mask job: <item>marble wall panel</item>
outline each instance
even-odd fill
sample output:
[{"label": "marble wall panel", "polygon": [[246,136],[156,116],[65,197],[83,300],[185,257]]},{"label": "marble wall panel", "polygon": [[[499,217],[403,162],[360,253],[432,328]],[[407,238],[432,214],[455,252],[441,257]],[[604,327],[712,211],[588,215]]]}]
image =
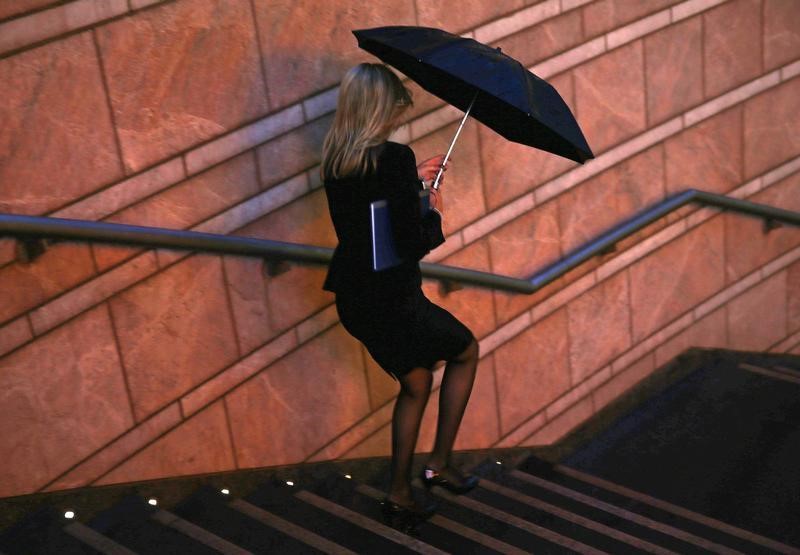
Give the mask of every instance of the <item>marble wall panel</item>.
[{"label": "marble wall panel", "polygon": [[364,416],[370,410],[360,345],[338,324],[271,366],[229,393],[226,398],[239,468],[280,465],[299,462]]},{"label": "marble wall panel", "polygon": [[800,57],[800,5],[794,0],[764,0],[764,70],[768,71],[792,61]]},{"label": "marble wall panel", "polygon": [[[320,189],[297,200],[237,231],[237,235],[254,237],[264,239],[334,247],[337,241],[330,218],[324,190]],[[333,295],[321,289],[327,269],[320,266],[307,266],[293,265],[289,271],[280,275],[267,278],[268,313],[272,329],[283,330],[295,324],[333,302]]]},{"label": "marble wall panel", "polygon": [[563,15],[547,20],[492,43],[492,46],[501,48],[503,52],[516,59],[527,68],[554,55],[580,44],[583,38],[580,10],[573,10]]},{"label": "marble wall panel", "polygon": [[582,13],[586,37],[592,37],[607,32],[660,10],[670,5],[677,3],[681,0],[650,0],[646,1],[636,0],[600,0],[590,3],[581,9]]},{"label": "marble wall panel", "polygon": [[504,400],[500,405],[501,432],[505,434],[564,393],[570,388],[570,380],[568,334],[568,321],[566,309],[562,309],[547,317],[497,349],[494,353],[495,373],[497,382],[498,398]]},{"label": "marble wall panel", "polygon": [[692,188],[724,194],[742,183],[742,111],[740,107],[734,107],[665,140],[666,172],[666,186],[668,194],[678,193]]},{"label": "marble wall panel", "polygon": [[230,310],[224,291],[221,260],[217,257],[194,255],[124,291],[110,301],[137,420],[143,419],[231,363],[238,356]]},{"label": "marble wall panel", "polygon": [[0,360],[0,451],[5,459],[0,473],[0,497],[32,493],[123,432],[134,423],[107,308],[103,305],[87,312]]},{"label": "marble wall panel", "polygon": [[417,24],[422,26],[440,28],[456,34],[466,31],[482,23],[511,13],[525,6],[525,2],[521,0],[505,0],[501,2],[486,2],[482,0],[445,0],[437,2],[417,2]]},{"label": "marble wall panel", "polygon": [[735,0],[723,4],[703,14],[704,43],[703,43],[705,91],[706,97],[714,97],[743,83],[758,76],[762,69],[762,33],[761,0]]},{"label": "marble wall panel", "polygon": [[211,0],[185,0],[180,2],[170,2],[98,28],[97,33],[125,166],[128,171],[137,171],[202,141],[217,136],[267,112],[268,107],[250,3],[246,0],[219,2]]},{"label": "marble wall panel", "polygon": [[702,49],[702,24],[701,17],[696,17],[666,28],[645,38],[644,42],[646,63],[647,105],[648,124],[652,125],[657,124],[701,102],[703,98]]},{"label": "marble wall panel", "polygon": [[228,289],[236,332],[242,353],[248,353],[278,335],[278,330],[273,327],[269,314],[266,283],[268,278],[264,274],[264,261],[250,257],[224,256],[224,263],[225,281]]},{"label": "marble wall panel", "polygon": [[567,305],[570,352],[570,366],[573,386],[578,384],[631,346],[631,314],[628,278],[628,272],[621,272],[591,289]]},{"label": "marble wall panel", "polygon": [[377,0],[366,3],[355,3],[345,0],[322,2],[315,0],[256,0],[254,6],[270,104],[272,110],[291,104],[298,99],[323,90],[338,83],[349,68],[361,62],[376,62],[375,58],[359,49],[351,30],[390,25],[415,25],[414,0]]},{"label": "marble wall panel", "polygon": [[128,459],[116,468],[96,481],[93,485],[104,485],[162,478],[227,471],[236,469],[231,440],[227,425],[225,408],[222,399],[182,423]]},{"label": "marble wall panel", "polygon": [[[800,235],[797,228],[791,227],[777,228],[765,234],[764,220],[733,213],[724,214],[726,230],[726,275],[729,282],[737,281],[754,270],[794,247],[800,244]],[[787,210],[800,211],[800,173],[794,175],[749,198],[750,201],[782,208]]]},{"label": "marble wall panel", "polygon": [[727,305],[728,323],[728,332],[730,348],[745,351],[764,351],[787,336],[787,308],[786,304],[787,272],[783,271],[775,274],[734,299]]},{"label": "marble wall panel", "polygon": [[724,282],[724,221],[718,217],[712,219],[666,245],[630,266],[630,277],[632,321],[632,342],[637,343],[695,305],[722,289]]},{"label": "marble wall panel", "polygon": [[[445,176],[445,180],[441,190],[443,195],[445,220],[444,225],[446,234],[457,230],[482,216],[486,210],[486,204],[483,192],[482,175],[478,153],[481,149],[478,137],[478,122],[471,118],[465,125],[454,148]],[[445,154],[459,124],[451,124],[432,134],[417,140],[411,144],[416,156],[417,164],[436,155]]]},{"label": "marble wall panel", "polygon": [[[423,288],[426,295],[431,301],[449,311],[466,325],[473,333],[478,338],[485,336],[495,329],[496,325],[494,310],[493,295],[490,290],[468,287],[447,294],[443,294],[440,283],[426,280]],[[489,248],[486,240],[480,240],[461,250],[440,262],[441,264],[491,272],[491,266],[489,256]]]},{"label": "marble wall panel", "polygon": [[621,397],[629,390],[649,375],[655,370],[653,353],[650,353],[616,374],[609,380],[593,390],[591,395],[594,403],[595,410],[598,411],[612,402]]},{"label": "marble wall panel", "polygon": [[59,0],[15,0],[0,3],[0,20],[5,19],[24,14],[28,12],[45,8],[51,5],[59,3]]},{"label": "marble wall panel", "polygon": [[800,111],[800,76],[782,84],[756,97],[746,101],[744,109],[744,157],[745,179],[757,175],[800,153],[800,120],[797,116]]},{"label": "marble wall panel", "polygon": [[794,332],[800,329],[800,262],[796,262],[787,269],[787,323],[789,332]]},{"label": "marble wall panel", "polygon": [[14,262],[0,268],[0,322],[4,322],[42,303],[88,279],[96,273],[89,248],[86,244],[76,243],[63,243],[48,246],[42,255],[30,263]]},{"label": "marble wall panel", "polygon": [[588,62],[574,69],[576,118],[582,129],[588,143],[596,155],[646,128],[646,117],[643,46],[641,41],[636,41]]},{"label": "marble wall panel", "polygon": [[697,321],[681,332],[666,341],[655,350],[655,361],[656,367],[661,367],[690,348],[728,348],[727,331],[727,317],[726,308],[723,307]]},{"label": "marble wall panel", "polygon": [[0,212],[41,215],[89,193],[121,176],[121,168],[98,62],[90,33],[82,33],[0,60],[0,122],[0,193]]},{"label": "marble wall panel", "polygon": [[379,366],[370,355],[366,349],[362,344],[361,348],[364,359],[370,400],[370,406],[374,410],[379,408],[398,394],[399,390],[399,382],[392,377]]},{"label": "marble wall panel", "polygon": [[[509,141],[484,125],[479,124],[480,154],[484,179],[484,191],[488,210],[495,210],[511,200],[529,191],[553,177],[577,166],[576,162],[527,146]],[[548,80],[555,88],[574,112],[574,100],[571,73],[565,73]]]},{"label": "marble wall panel", "polygon": [[341,458],[348,459],[353,459],[382,456],[387,457],[391,455],[391,425],[387,424],[350,450],[345,453]]},{"label": "marble wall panel", "polygon": [[332,122],[332,116],[325,116],[260,146],[257,150],[259,169],[263,188],[267,188],[319,163],[321,159],[321,152],[323,140]]},{"label": "marble wall panel", "polygon": [[[246,153],[130,206],[105,219],[109,222],[177,229],[187,229],[204,220],[236,204],[257,193],[259,189],[254,157],[252,153]],[[139,250],[110,246],[94,245],[94,251],[99,270],[104,270],[119,263]]]},{"label": "marble wall panel", "polygon": [[660,145],[649,149],[617,165],[559,196],[557,201],[563,253],[568,253],[605,231],[632,217],[637,213],[658,202],[664,197],[664,173],[663,150]]},{"label": "marble wall panel", "polygon": [[[488,238],[492,272],[502,275],[523,278],[529,277],[549,264],[558,260],[561,255],[558,215],[558,206],[556,202],[549,202],[519,217],[491,233]],[[511,294],[495,291],[495,307],[498,324],[506,322],[542,299],[550,290],[538,292],[532,295]]]}]

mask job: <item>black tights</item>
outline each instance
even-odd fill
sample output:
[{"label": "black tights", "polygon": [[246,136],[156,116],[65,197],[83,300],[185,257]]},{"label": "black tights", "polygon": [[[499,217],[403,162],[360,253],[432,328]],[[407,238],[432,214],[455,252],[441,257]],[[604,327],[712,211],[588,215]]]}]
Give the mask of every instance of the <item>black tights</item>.
[{"label": "black tights", "polygon": [[[410,480],[412,459],[418,436],[420,424],[432,385],[432,371],[425,368],[415,368],[399,379],[401,387],[394,409],[392,424],[392,453],[391,480],[389,496],[392,501],[403,504],[412,503]],[[478,359],[478,344],[474,341],[459,355],[446,363],[440,391],[439,410],[435,443],[428,464],[435,469],[443,469],[448,465],[453,446],[474,381]]]}]

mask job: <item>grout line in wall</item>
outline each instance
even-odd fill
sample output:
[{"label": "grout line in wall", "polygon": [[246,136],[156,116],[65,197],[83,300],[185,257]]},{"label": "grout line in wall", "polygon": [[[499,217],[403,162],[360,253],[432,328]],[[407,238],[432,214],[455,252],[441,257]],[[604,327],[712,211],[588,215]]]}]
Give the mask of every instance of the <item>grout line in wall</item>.
[{"label": "grout line in wall", "polygon": [[96,30],[94,28],[90,30],[92,43],[95,51],[95,60],[97,64],[100,76],[103,93],[114,138],[114,141],[117,152],[120,174],[126,178],[128,173],[124,161],[124,156],[115,115],[112,102],[111,93],[108,84],[108,79]]},{"label": "grout line in wall", "polygon": [[228,432],[232,455],[233,455],[234,467],[237,471],[241,468],[238,460],[237,447],[236,449],[235,438],[232,427],[227,401],[227,397],[223,395],[222,400],[227,430]]},{"label": "grout line in wall", "polygon": [[236,312],[234,308],[231,293],[231,286],[228,277],[224,254],[219,254],[218,256],[221,269],[221,285],[225,294],[226,302],[230,317],[232,331],[238,356],[237,360],[243,358],[243,352],[237,324]]},{"label": "grout line in wall", "polygon": [[[267,106],[267,112],[271,111],[272,105],[272,100],[270,99],[268,83],[265,67],[265,62],[262,47],[261,35],[254,0],[249,0],[248,4],[250,9],[252,22],[254,29],[259,62],[259,70],[261,75],[264,88],[264,93]],[[306,120],[305,108],[303,107],[304,120]],[[301,100],[301,106],[305,105]]]},{"label": "grout line in wall", "polygon": [[[120,372],[121,372],[128,402],[129,406],[131,419],[133,423],[133,427],[137,427],[140,423],[137,418],[134,405],[133,396],[130,385],[122,347],[112,309],[110,301],[102,303],[105,305],[107,315],[118,356]],[[81,314],[85,314],[91,308]]]}]

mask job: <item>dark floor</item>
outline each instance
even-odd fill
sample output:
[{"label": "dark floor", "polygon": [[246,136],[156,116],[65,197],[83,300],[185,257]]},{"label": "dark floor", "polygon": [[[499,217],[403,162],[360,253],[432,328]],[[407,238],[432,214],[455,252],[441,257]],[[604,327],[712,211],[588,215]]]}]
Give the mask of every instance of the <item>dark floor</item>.
[{"label": "dark floor", "polygon": [[[702,367],[630,411],[560,463],[749,530],[795,545],[800,545],[800,384],[739,368],[743,358],[721,353]],[[786,356],[778,366],[800,373],[800,360]],[[768,369],[777,359],[752,360]]]}]

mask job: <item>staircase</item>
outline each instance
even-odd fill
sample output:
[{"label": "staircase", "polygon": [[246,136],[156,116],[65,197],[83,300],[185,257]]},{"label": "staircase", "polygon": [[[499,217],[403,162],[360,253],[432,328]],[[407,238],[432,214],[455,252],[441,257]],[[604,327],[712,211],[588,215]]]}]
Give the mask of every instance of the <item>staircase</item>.
[{"label": "staircase", "polygon": [[383,524],[378,501],[387,487],[388,459],[376,459],[325,463],[288,468],[216,475],[191,485],[192,492],[167,495],[169,481],[118,489],[114,501],[90,514],[64,518],[69,496],[44,504],[0,533],[0,553],[95,553],[118,554],[141,553],[381,553],[800,553],[800,366],[799,357],[719,352],[701,358],[700,366],[682,372],[656,394],[643,399],[635,391],[563,442],[570,449],[520,450],[457,454],[457,462],[482,478],[479,487],[463,497],[435,488],[428,493],[416,482],[418,496],[435,499],[440,507],[433,517],[407,534]]}]

